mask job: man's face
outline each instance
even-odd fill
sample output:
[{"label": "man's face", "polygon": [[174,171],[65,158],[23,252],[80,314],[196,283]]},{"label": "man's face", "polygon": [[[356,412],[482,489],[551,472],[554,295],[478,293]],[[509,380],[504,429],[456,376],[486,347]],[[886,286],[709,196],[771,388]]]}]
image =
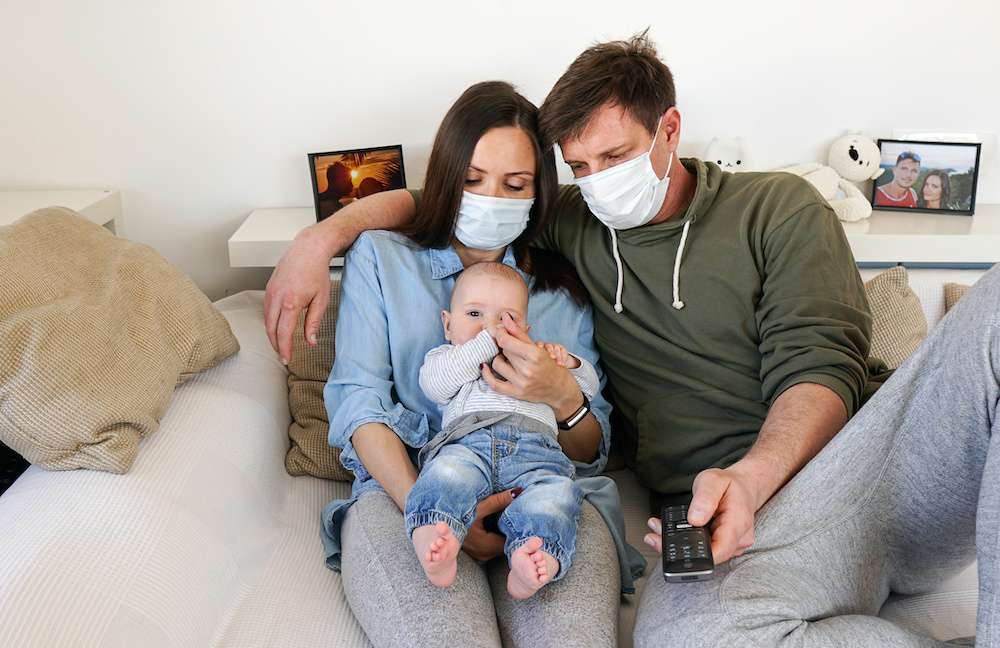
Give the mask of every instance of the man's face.
[{"label": "man's face", "polygon": [[904,188],[908,188],[912,186],[918,177],[920,167],[919,163],[912,159],[906,158],[897,163],[894,172],[894,178],[897,184]]},{"label": "man's face", "polygon": [[[577,138],[567,138],[559,143],[565,162],[571,169],[575,178],[581,178],[631,160],[647,152],[653,142],[653,137],[642,124],[617,105],[608,103],[598,109]],[[679,131],[680,118],[676,108],[670,108],[664,115],[660,125],[660,134],[650,157],[657,176],[662,178],[666,172],[670,152],[676,148],[676,135]]]}]

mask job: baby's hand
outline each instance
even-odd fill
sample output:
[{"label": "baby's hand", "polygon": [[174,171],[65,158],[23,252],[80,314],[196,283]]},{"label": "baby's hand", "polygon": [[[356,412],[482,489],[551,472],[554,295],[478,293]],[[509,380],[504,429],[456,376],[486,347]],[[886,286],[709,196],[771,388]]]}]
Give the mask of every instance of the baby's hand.
[{"label": "baby's hand", "polygon": [[546,351],[551,359],[559,365],[559,356],[554,347],[561,346],[540,341],[536,341],[536,345],[538,348]]},{"label": "baby's hand", "polygon": [[556,343],[544,343],[544,347],[554,361],[560,366],[571,369],[580,367],[580,362],[566,350],[564,346]]}]

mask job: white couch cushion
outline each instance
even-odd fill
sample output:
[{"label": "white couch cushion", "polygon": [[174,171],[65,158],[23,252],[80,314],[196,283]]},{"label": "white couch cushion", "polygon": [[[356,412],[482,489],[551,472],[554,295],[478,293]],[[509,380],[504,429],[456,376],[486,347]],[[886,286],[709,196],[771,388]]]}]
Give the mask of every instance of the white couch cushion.
[{"label": "white couch cushion", "polygon": [[145,440],[132,471],[123,476],[89,471],[47,472],[32,467],[1,497],[0,525],[5,535],[0,550],[0,646],[122,646],[165,647],[269,645],[273,646],[368,645],[345,602],[337,575],[324,567],[318,517],[325,502],[348,493],[349,485],[288,476],[284,468],[288,423],[286,373],[265,339],[259,294],[237,296],[219,304],[241,343],[242,351],[177,389],[160,429]]}]

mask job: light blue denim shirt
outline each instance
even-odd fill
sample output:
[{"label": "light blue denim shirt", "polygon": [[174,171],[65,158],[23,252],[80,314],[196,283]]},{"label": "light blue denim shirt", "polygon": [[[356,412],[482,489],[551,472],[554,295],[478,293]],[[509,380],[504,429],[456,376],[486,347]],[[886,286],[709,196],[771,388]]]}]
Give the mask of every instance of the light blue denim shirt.
[{"label": "light blue denim shirt", "polygon": [[[441,430],[441,410],[419,388],[419,371],[427,350],[445,343],[440,313],[449,308],[452,289],[463,264],[453,248],[423,249],[402,235],[381,230],[363,233],[346,255],[337,324],[335,364],[323,393],[330,422],[329,443],[341,449],[341,463],[355,474],[351,499],[333,501],[324,509],[322,531],[329,567],[340,569],[340,528],[347,509],[363,492],[382,489],[359,460],[350,438],[363,423],[382,423],[394,431],[406,445],[415,463],[419,449]],[[532,339],[559,343],[596,367],[603,387],[605,380],[594,344],[591,310],[577,306],[564,291],[548,291],[530,294],[528,316]],[[609,525],[622,561],[623,591],[632,591],[632,580],[645,568],[640,555],[624,542],[624,527],[616,490],[612,481],[599,475],[606,462],[610,443],[609,404],[599,392],[591,402],[592,411],[603,432],[597,460],[588,464],[575,462],[581,488]],[[516,268],[513,250],[508,247],[502,262]],[[518,269],[530,286],[533,279]]]}]

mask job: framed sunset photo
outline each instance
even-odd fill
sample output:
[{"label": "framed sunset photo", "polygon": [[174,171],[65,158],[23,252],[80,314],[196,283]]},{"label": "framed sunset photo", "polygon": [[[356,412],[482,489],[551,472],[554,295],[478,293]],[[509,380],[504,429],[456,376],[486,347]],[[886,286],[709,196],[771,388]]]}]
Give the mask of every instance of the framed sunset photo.
[{"label": "framed sunset photo", "polygon": [[309,153],[308,157],[317,221],[322,221],[348,204],[366,196],[383,191],[405,188],[405,175],[401,145],[313,153]]}]

